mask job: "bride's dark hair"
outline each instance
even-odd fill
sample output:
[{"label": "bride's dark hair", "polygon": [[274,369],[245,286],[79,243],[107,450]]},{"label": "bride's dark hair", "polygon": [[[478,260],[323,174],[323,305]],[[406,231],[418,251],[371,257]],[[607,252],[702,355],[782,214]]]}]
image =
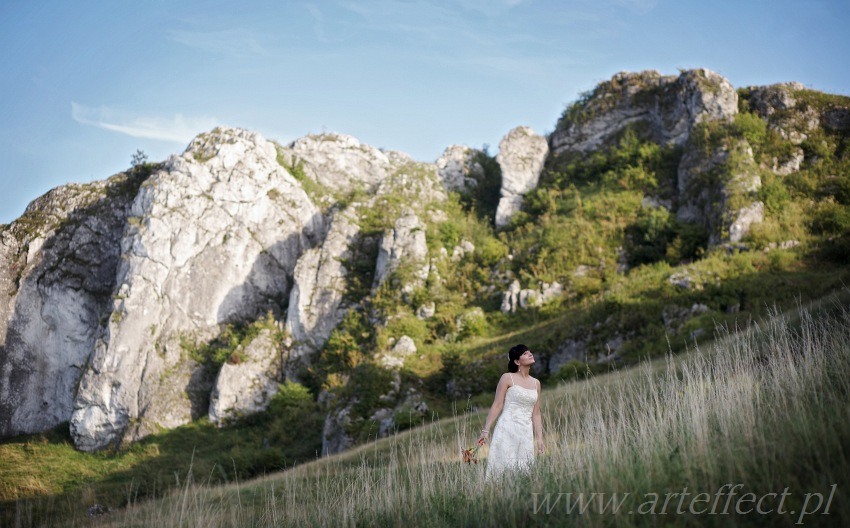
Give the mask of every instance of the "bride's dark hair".
[{"label": "bride's dark hair", "polygon": [[517,373],[519,367],[514,361],[518,360],[525,352],[531,350],[526,345],[522,344],[518,344],[511,348],[508,353],[509,355],[508,371],[512,373]]}]

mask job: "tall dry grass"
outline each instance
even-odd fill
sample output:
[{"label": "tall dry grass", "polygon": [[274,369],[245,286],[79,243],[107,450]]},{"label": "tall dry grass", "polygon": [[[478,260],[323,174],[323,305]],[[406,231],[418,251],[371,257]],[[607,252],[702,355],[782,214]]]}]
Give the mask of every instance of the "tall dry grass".
[{"label": "tall dry grass", "polygon": [[[741,333],[722,332],[710,348],[625,371],[563,386],[544,393],[543,408],[547,454],[539,458],[533,472],[512,475],[496,483],[484,481],[484,465],[461,465],[460,448],[472,445],[483,420],[483,412],[459,416],[255,481],[221,487],[208,487],[189,479],[180,491],[164,500],[140,504],[101,517],[97,524],[108,526],[557,526],[568,524],[595,526],[673,525],[721,526],[846,525],[850,520],[846,494],[850,433],[850,310],[834,305],[815,316],[803,309],[794,323],[778,315]],[[689,512],[676,513],[679,497],[660,514],[660,503],[672,492],[708,493],[714,501],[724,485],[742,484],[736,494],[787,493],[783,514],[776,513],[776,500],[771,514],[734,514],[734,502],[729,514]],[[601,513],[596,504],[583,513],[566,511],[566,492],[577,494],[630,494],[619,514]],[[829,494],[834,491],[828,516],[821,512],[799,518],[807,493]],[[654,493],[661,497],[650,515],[648,504]]]}]

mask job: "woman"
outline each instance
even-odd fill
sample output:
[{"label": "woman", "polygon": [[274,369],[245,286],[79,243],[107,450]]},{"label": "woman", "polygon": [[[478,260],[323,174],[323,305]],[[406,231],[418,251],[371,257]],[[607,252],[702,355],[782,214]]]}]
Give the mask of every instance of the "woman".
[{"label": "woman", "polygon": [[528,469],[534,460],[534,445],[536,436],[537,452],[541,454],[545,451],[542,439],[542,422],[539,406],[541,387],[539,381],[530,375],[530,367],[535,361],[531,351],[526,345],[518,344],[509,350],[508,372],[502,375],[497,386],[495,398],[487,417],[478,442],[480,446],[486,441],[491,425],[502,414],[493,433],[485,476],[490,479],[500,475],[507,469]]}]

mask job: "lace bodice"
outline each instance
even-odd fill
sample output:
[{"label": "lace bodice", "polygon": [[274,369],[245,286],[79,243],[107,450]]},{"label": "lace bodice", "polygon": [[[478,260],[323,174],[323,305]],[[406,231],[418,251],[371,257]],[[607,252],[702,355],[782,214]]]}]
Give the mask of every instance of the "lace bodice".
[{"label": "lace bodice", "polygon": [[507,389],[503,411],[505,417],[520,425],[530,425],[532,412],[537,400],[537,389],[528,389],[517,385],[513,385]]}]

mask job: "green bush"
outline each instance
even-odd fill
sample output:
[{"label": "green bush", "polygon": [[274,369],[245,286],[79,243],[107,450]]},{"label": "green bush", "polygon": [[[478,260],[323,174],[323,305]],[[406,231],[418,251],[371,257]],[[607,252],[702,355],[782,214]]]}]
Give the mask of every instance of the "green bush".
[{"label": "green bush", "polygon": [[381,346],[384,342],[383,340],[391,337],[397,339],[405,335],[411,338],[416,342],[421,344],[431,339],[431,332],[427,322],[409,313],[402,313],[390,318],[385,328],[381,330],[378,345]]},{"label": "green bush", "polygon": [[461,315],[462,327],[459,338],[464,339],[475,336],[487,335],[490,330],[490,326],[487,319],[486,314],[482,311],[472,310]]},{"label": "green bush", "polygon": [[791,195],[782,180],[776,177],[768,177],[758,192],[758,198],[764,203],[768,213],[775,214],[781,211],[791,198]]},{"label": "green bush", "polygon": [[657,262],[664,260],[673,265],[701,257],[704,253],[708,239],[706,229],[700,225],[677,222],[671,212],[663,208],[642,209],[636,221],[625,229],[624,249],[630,267]]},{"label": "green bush", "polygon": [[352,309],[348,311],[342,321],[331,333],[321,353],[321,362],[316,365],[315,373],[321,377],[331,373],[344,373],[360,364],[364,359],[373,345],[374,331],[366,316],[359,310]]},{"label": "green bush", "polygon": [[673,225],[674,221],[672,214],[666,209],[660,207],[642,210],[638,217],[637,221],[626,228],[624,248],[626,252],[629,265],[633,267],[642,264],[655,262],[665,258],[667,247],[673,239],[674,235]]},{"label": "green bush", "polygon": [[282,338],[277,323],[272,314],[268,313],[266,317],[250,323],[232,323],[223,325],[220,334],[207,343],[197,343],[187,336],[182,336],[180,340],[181,347],[188,353],[190,358],[197,362],[217,369],[226,362],[233,364],[237,364],[244,360],[243,350],[257,337],[262,330],[266,329],[272,331],[272,338],[278,341]]},{"label": "green bush", "polygon": [[340,389],[340,394],[344,399],[355,402],[352,408],[353,413],[355,417],[366,418],[379,406],[381,396],[388,393],[392,387],[393,376],[391,372],[369,362],[363,362],[351,370],[348,383]]},{"label": "green bush", "polygon": [[850,208],[842,205],[832,200],[825,200],[819,204],[813,211],[811,221],[811,229],[815,234],[826,235],[840,235],[850,230]]},{"label": "green bush", "polygon": [[501,185],[501,168],[496,159],[487,152],[488,148],[486,144],[481,151],[476,152],[473,161],[479,164],[484,172],[483,177],[477,181],[477,185],[468,193],[461,197],[461,202],[467,210],[473,211],[479,219],[492,226],[500,197]]},{"label": "green bush", "polygon": [[508,255],[509,250],[506,244],[495,238],[491,237],[484,237],[478,241],[476,246],[475,257],[480,266],[487,267],[493,266]]},{"label": "green bush", "polygon": [[607,367],[594,364],[590,364],[579,360],[574,359],[562,365],[554,375],[553,379],[565,381],[581,380],[592,376],[598,373],[606,371]]},{"label": "green bush", "polygon": [[761,148],[767,139],[768,133],[767,124],[765,120],[753,113],[737,113],[731,126],[731,131],[734,135],[747,140],[754,150]]},{"label": "green bush", "polygon": [[438,236],[442,246],[449,250],[450,250],[459,244],[460,240],[460,230],[457,224],[450,221],[446,221],[438,225]]}]

